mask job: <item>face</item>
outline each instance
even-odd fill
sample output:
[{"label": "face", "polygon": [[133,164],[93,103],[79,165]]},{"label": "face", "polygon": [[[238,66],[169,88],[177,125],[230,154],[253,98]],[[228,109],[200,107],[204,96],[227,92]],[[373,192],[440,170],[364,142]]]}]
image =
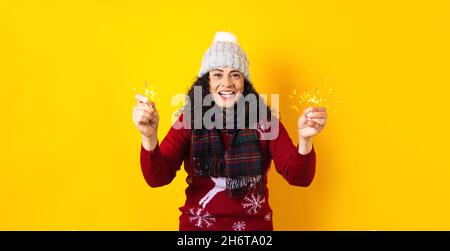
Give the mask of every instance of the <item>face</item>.
[{"label": "face", "polygon": [[242,73],[235,69],[227,67],[222,67],[213,69],[209,73],[209,88],[210,92],[213,96],[215,102],[218,106],[227,108],[232,107],[239,98],[243,93],[244,89],[244,78]]}]

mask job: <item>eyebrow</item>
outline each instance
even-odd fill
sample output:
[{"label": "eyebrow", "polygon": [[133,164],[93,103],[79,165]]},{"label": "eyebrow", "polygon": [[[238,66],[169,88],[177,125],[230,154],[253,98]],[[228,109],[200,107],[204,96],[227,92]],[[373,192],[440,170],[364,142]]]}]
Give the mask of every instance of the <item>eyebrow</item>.
[{"label": "eyebrow", "polygon": [[[214,69],[211,71],[216,71],[225,72],[223,70],[219,69]],[[232,73],[236,72],[240,73],[240,71],[236,70],[231,70],[230,73]]]}]

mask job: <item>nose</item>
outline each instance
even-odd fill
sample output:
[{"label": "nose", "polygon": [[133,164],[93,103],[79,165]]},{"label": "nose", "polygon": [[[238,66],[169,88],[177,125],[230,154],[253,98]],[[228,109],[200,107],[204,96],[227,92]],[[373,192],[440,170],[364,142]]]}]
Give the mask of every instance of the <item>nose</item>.
[{"label": "nose", "polygon": [[226,87],[232,87],[233,85],[232,81],[231,81],[230,77],[225,77],[222,82],[221,85],[221,86]]}]

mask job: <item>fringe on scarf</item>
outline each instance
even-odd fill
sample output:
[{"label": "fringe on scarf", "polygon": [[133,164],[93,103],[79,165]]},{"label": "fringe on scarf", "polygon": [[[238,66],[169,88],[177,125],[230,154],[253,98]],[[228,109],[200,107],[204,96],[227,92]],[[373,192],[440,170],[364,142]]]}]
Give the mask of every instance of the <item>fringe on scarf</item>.
[{"label": "fringe on scarf", "polygon": [[[263,194],[263,178],[261,173],[260,175],[252,176],[226,177],[226,187],[227,192],[230,197],[235,197],[244,195],[251,189],[255,189],[261,194]],[[215,154],[211,155],[205,156],[197,156],[193,158],[194,164],[195,166],[194,170],[195,174],[199,176],[224,177],[224,156]]]},{"label": "fringe on scarf", "polygon": [[231,197],[241,196],[246,194],[249,190],[253,189],[257,190],[260,194],[263,194],[263,180],[262,175],[258,175],[256,176],[241,176],[232,178],[228,177],[227,176],[226,182],[228,194]]}]

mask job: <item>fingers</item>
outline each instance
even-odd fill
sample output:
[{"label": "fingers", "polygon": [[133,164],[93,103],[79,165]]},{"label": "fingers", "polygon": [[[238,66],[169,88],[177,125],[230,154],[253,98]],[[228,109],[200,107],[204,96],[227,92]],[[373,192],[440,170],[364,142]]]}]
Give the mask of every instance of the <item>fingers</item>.
[{"label": "fingers", "polygon": [[148,117],[152,122],[155,121],[158,116],[157,112],[154,110],[150,110],[147,108],[135,108],[133,112],[138,115],[144,115]]},{"label": "fingers", "polygon": [[326,122],[326,119],[311,119],[309,120],[319,124],[323,126]]},{"label": "fingers", "polygon": [[147,124],[152,123],[158,120],[158,115],[156,111],[157,110],[152,110],[147,106],[143,104],[139,104],[133,108],[133,120],[134,120],[136,124]]},{"label": "fingers", "polygon": [[147,112],[143,110],[135,110],[133,113],[133,121],[134,121],[136,125],[141,124],[150,124],[151,120],[151,115]]},{"label": "fingers", "polygon": [[307,113],[318,112],[325,112],[326,114],[326,108],[324,107],[309,107],[307,108],[303,111],[304,116],[305,115],[309,114]]},{"label": "fingers", "polygon": [[327,119],[327,115],[326,108],[324,107],[307,107],[309,108],[305,109],[302,115],[299,120],[299,126],[300,130],[302,130],[301,134],[306,135],[313,136],[320,132],[324,127],[326,123]]},{"label": "fingers", "polygon": [[154,108],[155,107],[155,103],[152,101],[148,100],[148,97],[145,96],[141,94],[136,94],[136,96],[135,97],[138,104],[147,104],[149,106]]},{"label": "fingers", "polygon": [[137,94],[135,97],[137,102],[137,105],[133,107],[133,121],[134,121],[136,125],[143,124],[151,124],[158,121],[158,114],[156,110],[154,102],[150,101],[149,101],[147,97],[141,94]]},{"label": "fingers", "polygon": [[319,130],[320,130],[322,126],[321,125],[320,123],[310,120],[311,121],[309,121],[306,123],[307,127],[311,127],[316,129]]},{"label": "fingers", "polygon": [[304,110],[302,115],[305,115],[305,117],[308,113],[313,112],[314,107],[309,107]]},{"label": "fingers", "polygon": [[141,94],[136,94],[136,95],[135,97],[138,103],[146,103],[148,100],[149,99],[145,96]]},{"label": "fingers", "polygon": [[136,116],[144,116],[148,118],[149,119],[153,117],[154,115],[150,112],[144,109],[140,108],[136,108],[135,110],[134,108],[134,114],[136,114]]},{"label": "fingers", "polygon": [[136,105],[135,108],[138,108],[147,110],[148,112],[152,112],[154,110],[152,106],[147,103],[140,103]]},{"label": "fingers", "polygon": [[312,119],[318,118],[320,119],[325,118],[327,117],[327,113],[325,112],[311,112],[307,113],[307,118]]},{"label": "fingers", "polygon": [[133,122],[134,122],[136,126],[144,124],[150,124],[150,120],[146,117],[141,115],[136,115],[138,114],[133,113]]},{"label": "fingers", "polygon": [[139,103],[134,107],[137,108],[141,108],[146,110],[151,113],[156,112],[156,110],[153,102],[149,101],[146,102],[148,103]]},{"label": "fingers", "polygon": [[324,107],[313,107],[313,110],[311,111],[316,112],[326,112],[326,108]]}]

